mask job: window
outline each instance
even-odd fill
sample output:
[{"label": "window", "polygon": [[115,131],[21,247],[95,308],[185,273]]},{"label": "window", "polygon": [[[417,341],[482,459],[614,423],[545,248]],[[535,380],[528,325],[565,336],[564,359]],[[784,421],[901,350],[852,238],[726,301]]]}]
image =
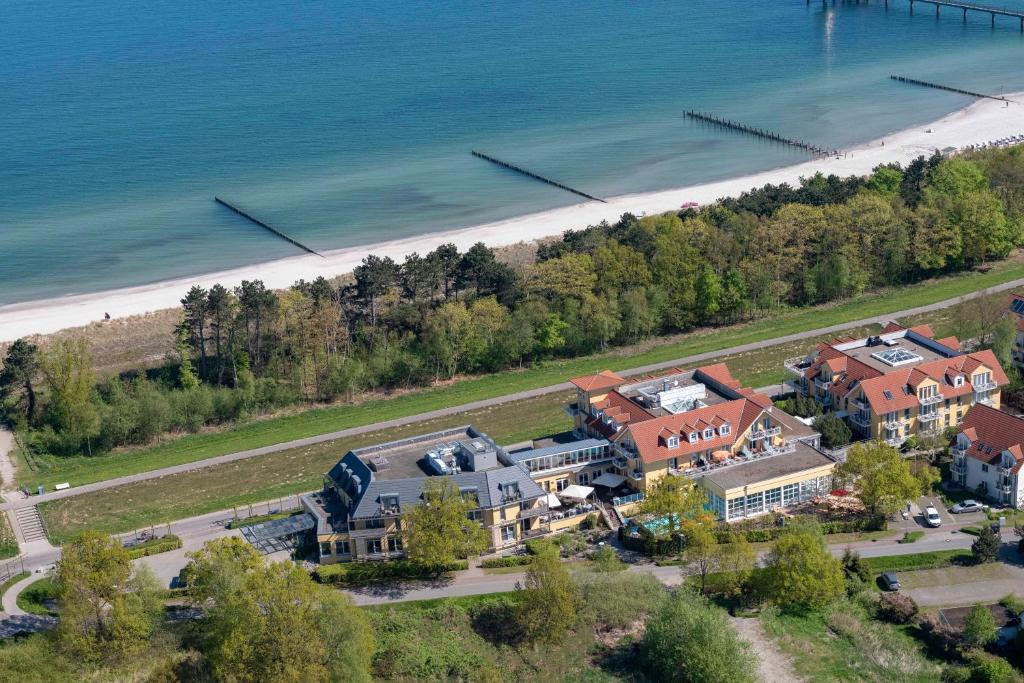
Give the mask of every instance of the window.
[{"label": "window", "polygon": [[340,541],[335,541],[335,554],[340,555],[345,555],[350,554],[350,548],[349,541]]},{"label": "window", "polygon": [[380,518],[370,518],[365,520],[364,525],[364,529],[379,529],[383,528],[384,524],[383,520]]},{"label": "window", "polygon": [[501,526],[500,530],[501,542],[510,542],[515,541],[516,537],[515,528],[515,524],[510,524]]},{"label": "window", "polygon": [[675,448],[679,446],[679,437],[673,436],[668,438],[668,448]]},{"label": "window", "polygon": [[704,430],[704,438],[707,439],[712,439],[714,436],[714,429],[709,427]]},{"label": "window", "polygon": [[668,460],[668,467],[671,469],[678,469],[678,457],[674,457]]},{"label": "window", "polygon": [[729,435],[731,430],[730,426],[727,422],[719,427],[719,434],[723,436]]},{"label": "window", "polygon": [[799,484],[788,484],[783,487],[783,505],[786,506],[793,504],[799,500]]},{"label": "window", "polygon": [[698,433],[696,432],[691,432],[689,435],[689,443],[693,444],[697,442],[698,438]]},{"label": "window", "polygon": [[732,519],[744,516],[745,512],[744,506],[745,500],[743,495],[728,501],[728,519]]},{"label": "window", "polygon": [[569,486],[569,480],[570,479],[566,478],[556,480],[556,491],[560,492]]},{"label": "window", "polygon": [[388,539],[388,551],[394,553],[402,551],[402,542],[401,538],[396,537],[392,537]]},{"label": "window", "polygon": [[989,469],[987,464],[982,464],[981,468],[982,470],[982,472],[988,472]]},{"label": "window", "polygon": [[910,417],[910,408],[905,408],[904,411],[904,419],[909,419]]},{"label": "window", "polygon": [[762,491],[757,493],[748,495],[746,499],[747,510],[747,514],[756,514],[764,511],[764,495]]},{"label": "window", "polygon": [[327,555],[331,555],[331,542],[321,542],[320,545],[320,552],[321,556]]},{"label": "window", "polygon": [[782,490],[781,487],[772,489],[765,492],[765,497],[764,502],[766,510],[770,510],[781,506],[782,502]]},{"label": "window", "polygon": [[382,554],[382,547],[380,539],[367,539],[366,544],[367,554]]},{"label": "window", "polygon": [[467,519],[471,521],[479,522],[483,522],[483,514],[481,509],[475,509],[477,510],[472,510],[467,513]]}]

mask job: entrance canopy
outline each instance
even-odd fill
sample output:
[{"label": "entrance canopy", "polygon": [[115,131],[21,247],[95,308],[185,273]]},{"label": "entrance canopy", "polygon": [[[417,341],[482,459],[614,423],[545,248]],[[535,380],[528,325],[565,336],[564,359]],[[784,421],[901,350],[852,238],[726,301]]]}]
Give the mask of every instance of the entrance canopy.
[{"label": "entrance canopy", "polygon": [[559,493],[559,498],[566,498],[584,500],[594,492],[594,488],[587,486],[583,486],[572,484]]},{"label": "entrance canopy", "polygon": [[615,488],[625,482],[625,478],[621,475],[613,473],[604,472],[592,481],[593,484],[610,488]]},{"label": "entrance canopy", "polygon": [[549,508],[554,508],[561,507],[561,502],[555,494],[548,493],[546,498],[547,502]]},{"label": "entrance canopy", "polygon": [[267,554],[282,550],[289,550],[296,547],[299,536],[315,528],[316,522],[312,515],[305,513],[241,528],[241,532],[244,538],[262,554]]}]

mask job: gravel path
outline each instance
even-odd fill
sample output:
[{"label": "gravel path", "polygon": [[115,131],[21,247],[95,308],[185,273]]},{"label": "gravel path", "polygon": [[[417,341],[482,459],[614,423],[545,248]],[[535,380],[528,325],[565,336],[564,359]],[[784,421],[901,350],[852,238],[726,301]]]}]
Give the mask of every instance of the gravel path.
[{"label": "gravel path", "polygon": [[14,438],[13,433],[0,427],[0,491],[6,491],[14,489],[15,474],[14,465],[9,453],[13,450],[14,444]]},{"label": "gravel path", "polygon": [[760,680],[769,683],[795,682],[804,680],[797,676],[789,659],[765,633],[760,622],[757,618],[745,618],[729,617],[729,621],[742,639],[750,643],[753,651],[757,657]]}]

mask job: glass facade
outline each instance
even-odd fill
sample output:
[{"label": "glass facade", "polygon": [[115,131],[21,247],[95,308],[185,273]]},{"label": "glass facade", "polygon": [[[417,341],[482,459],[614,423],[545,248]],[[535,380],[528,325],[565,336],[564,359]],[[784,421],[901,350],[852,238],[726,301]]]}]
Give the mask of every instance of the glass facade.
[{"label": "glass facade", "polygon": [[[708,491],[709,507],[722,517],[729,520],[761,514],[778,508],[787,507],[797,503],[806,501],[818,496],[828,495],[831,488],[831,476],[822,476],[752,494],[745,496],[741,495],[731,499],[722,504],[720,498]],[[728,516],[722,514],[723,507]]]},{"label": "glass facade", "polygon": [[609,457],[606,446],[598,446],[569,451],[562,453],[543,456],[536,458],[525,460],[521,463],[531,472],[538,472],[586,463],[605,459]]}]

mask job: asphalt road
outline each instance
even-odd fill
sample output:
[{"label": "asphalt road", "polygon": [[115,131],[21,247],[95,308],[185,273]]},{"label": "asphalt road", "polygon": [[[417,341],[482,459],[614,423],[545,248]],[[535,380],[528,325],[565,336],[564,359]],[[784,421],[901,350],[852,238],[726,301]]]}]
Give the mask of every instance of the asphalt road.
[{"label": "asphalt road", "polygon": [[[401,426],[425,420],[445,417],[464,412],[567,390],[572,387],[568,382],[547,386],[380,422],[351,428],[268,446],[115,478],[0,504],[0,510],[12,509],[84,494],[127,484],[171,475],[290,449]],[[1024,286],[1024,277],[959,297],[877,316],[804,331],[763,341],[739,345],[621,371],[620,375],[627,377],[688,365],[702,363],[726,356],[752,351],[801,340],[807,337],[825,335],[856,327],[884,323],[896,318],[906,317],[942,309],[960,302]]]}]

